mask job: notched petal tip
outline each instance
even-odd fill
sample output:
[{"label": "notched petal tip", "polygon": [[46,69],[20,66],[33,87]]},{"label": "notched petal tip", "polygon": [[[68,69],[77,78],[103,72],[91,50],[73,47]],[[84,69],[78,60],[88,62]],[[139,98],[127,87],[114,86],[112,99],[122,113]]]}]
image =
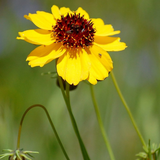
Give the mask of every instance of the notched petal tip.
[{"label": "notched petal tip", "polygon": [[22,37],[16,37],[16,39],[23,40],[25,39]]},{"label": "notched petal tip", "polygon": [[128,47],[125,42],[120,42],[123,43],[124,43],[125,48],[127,48]]},{"label": "notched petal tip", "polygon": [[[24,15],[24,18],[28,19],[26,20],[31,20],[29,16],[30,15]],[[29,14],[30,14],[30,13],[29,12]]]},{"label": "notched petal tip", "polygon": [[19,38],[17,35],[16,39],[20,40],[24,40],[25,39],[23,35],[23,32],[18,32],[19,36]]},{"label": "notched petal tip", "polygon": [[32,67],[32,68],[35,67],[42,67],[46,64],[42,64],[32,63],[32,61],[31,61],[27,63],[29,64],[28,65]]}]

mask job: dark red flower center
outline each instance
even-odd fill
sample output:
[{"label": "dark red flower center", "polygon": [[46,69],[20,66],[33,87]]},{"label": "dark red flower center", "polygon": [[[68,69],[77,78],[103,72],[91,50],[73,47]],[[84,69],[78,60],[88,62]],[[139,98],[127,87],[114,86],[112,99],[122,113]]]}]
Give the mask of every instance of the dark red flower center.
[{"label": "dark red flower center", "polygon": [[76,48],[81,47],[83,48],[92,45],[93,40],[94,42],[94,37],[95,29],[93,28],[93,24],[91,20],[88,20],[83,17],[85,16],[80,16],[80,14],[73,13],[75,14],[67,14],[67,16],[61,16],[61,19],[57,19],[56,25],[54,26],[53,27],[53,34],[56,39],[57,44],[59,42],[60,42],[65,46],[68,48]]}]

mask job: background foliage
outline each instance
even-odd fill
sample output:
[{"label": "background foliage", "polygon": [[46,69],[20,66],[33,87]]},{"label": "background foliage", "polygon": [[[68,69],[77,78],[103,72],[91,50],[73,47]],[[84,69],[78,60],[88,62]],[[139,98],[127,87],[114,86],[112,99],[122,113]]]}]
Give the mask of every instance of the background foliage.
[{"label": "background foliage", "polygon": [[[115,30],[121,30],[120,36],[122,41],[126,42],[128,46],[126,50],[119,52],[109,52],[114,62],[114,72],[123,94],[127,101],[145,140],[151,139],[151,142],[160,143],[160,98],[160,73],[160,22],[159,18],[160,14],[160,0],[134,0],[130,1],[126,0],[97,0],[57,0],[0,0],[0,150],[7,148],[15,149],[16,145],[17,135],[20,119],[23,113],[30,105],[38,103],[45,105],[47,107],[64,145],[71,159],[81,160],[82,158],[76,138],[60,91],[56,84],[56,80],[51,78],[51,76],[41,76],[41,72],[55,71],[55,66],[54,61],[42,68],[38,67],[32,69],[25,61],[27,56],[35,46],[16,39],[19,31],[36,28],[31,22],[23,18],[23,14],[34,13],[38,10],[49,12],[52,5],[54,4],[60,7],[68,7],[75,11],[80,6],[84,9],[94,18],[102,18],[106,24],[112,24]],[[94,86],[101,113],[115,156],[117,160],[134,160],[136,153],[142,151],[142,145],[118,96],[112,82],[110,77]],[[71,93],[71,101],[73,110],[82,136],[92,160],[102,160],[109,159],[108,154],[99,129],[91,99],[89,87],[82,81],[76,90]],[[22,129],[21,146],[27,150],[35,150],[41,153],[35,156],[35,159],[65,159],[43,111],[37,108],[31,111],[26,118]]]}]

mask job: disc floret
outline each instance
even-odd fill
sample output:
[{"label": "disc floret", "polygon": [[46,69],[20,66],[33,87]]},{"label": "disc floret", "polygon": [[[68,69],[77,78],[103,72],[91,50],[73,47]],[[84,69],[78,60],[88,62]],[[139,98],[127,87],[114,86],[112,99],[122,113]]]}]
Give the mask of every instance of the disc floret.
[{"label": "disc floret", "polygon": [[65,46],[68,48],[77,48],[81,47],[83,48],[92,45],[94,38],[95,29],[93,27],[93,22],[90,20],[85,19],[84,16],[80,16],[80,14],[75,14],[77,13],[71,14],[68,13],[65,17],[62,14],[61,19],[57,19],[56,25],[54,26],[53,27],[53,34],[55,38],[56,36],[56,42],[60,42]]}]

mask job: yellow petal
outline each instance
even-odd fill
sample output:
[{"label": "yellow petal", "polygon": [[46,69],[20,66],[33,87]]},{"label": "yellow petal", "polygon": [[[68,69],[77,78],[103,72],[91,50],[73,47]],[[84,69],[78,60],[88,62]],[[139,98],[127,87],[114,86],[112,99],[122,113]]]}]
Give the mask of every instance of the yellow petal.
[{"label": "yellow petal", "polygon": [[[97,80],[104,80],[108,75],[108,71],[100,60],[97,55],[99,55],[99,52],[98,47],[97,49],[94,45],[88,49],[86,49],[87,52],[91,62],[91,68],[89,74],[88,81],[92,84],[96,84],[97,82]],[[97,50],[94,50],[95,49]]]},{"label": "yellow petal", "polygon": [[119,37],[115,37],[101,36],[95,36],[94,38],[94,42],[100,44],[106,44],[111,43],[117,40],[118,38],[119,40]]},{"label": "yellow petal", "polygon": [[57,66],[57,71],[60,76],[70,84],[77,85],[81,80],[81,71],[82,73],[81,67],[80,54],[82,54],[76,51],[78,50],[67,50],[66,54],[63,56],[62,56],[58,59]]},{"label": "yellow petal", "polygon": [[[48,22],[50,22],[51,25],[54,25],[56,22],[52,14],[50,13],[49,13],[42,11],[37,11],[37,15],[44,17]],[[28,20],[32,21],[32,20],[28,15],[24,15],[24,19],[25,18]]]},{"label": "yellow petal", "polygon": [[23,32],[19,32],[20,38],[17,39],[22,39],[26,41],[34,44],[49,45],[53,43],[54,41],[55,43],[55,39],[51,38],[51,33],[53,32],[41,29],[36,29],[34,30],[27,30]]},{"label": "yellow petal", "polygon": [[51,13],[46,12],[42,11],[37,11],[37,14],[42,16],[43,17],[49,22],[51,23],[49,24],[55,25],[56,21]]},{"label": "yellow petal", "polygon": [[113,27],[111,26],[113,25],[106,25],[102,26],[97,26],[95,27],[96,31],[95,35],[100,36],[109,36],[117,34],[121,33],[120,32],[118,29],[118,31],[114,31]]},{"label": "yellow petal", "polygon": [[81,49],[77,50],[67,50],[67,52],[58,59],[57,66],[57,71],[59,75],[60,76],[70,84],[72,84],[77,85],[79,82],[88,78],[90,67],[91,69],[91,62],[86,51],[84,49]]},{"label": "yellow petal", "polygon": [[65,53],[58,59],[57,64],[57,72],[59,76],[61,76],[65,81],[66,79],[66,67],[68,59],[67,52]]},{"label": "yellow petal", "polygon": [[52,30],[52,26],[55,24],[55,20],[54,22],[53,17],[49,22],[50,17],[51,19],[51,14],[45,12],[39,11],[38,10],[37,14],[31,14],[30,12],[28,16],[25,16],[25,18],[29,19],[38,27],[42,29],[48,30]]},{"label": "yellow petal", "polygon": [[[28,38],[20,37],[16,37],[16,39],[23,40],[24,40],[29,43],[36,45],[42,45],[38,43],[37,43],[27,39]],[[20,32],[19,33],[20,35]]]},{"label": "yellow petal", "polygon": [[90,67],[91,69],[91,62],[87,52],[83,49],[82,48],[82,53],[80,54],[81,68],[82,73],[81,74],[81,80],[84,80],[88,78]]},{"label": "yellow petal", "polygon": [[116,40],[110,43],[105,44],[95,43],[97,42],[93,43],[102,48],[106,51],[119,51],[123,50],[127,47],[125,43],[124,42],[120,42],[120,38],[117,38]]},{"label": "yellow petal", "polygon": [[65,7],[61,7],[60,10],[61,15],[65,16],[64,17],[69,13],[73,13],[70,9]]},{"label": "yellow petal", "polygon": [[77,15],[79,12],[81,17],[82,15],[83,17],[83,14],[85,19],[89,19],[89,14],[84,10],[80,7],[76,10]]},{"label": "yellow petal", "polygon": [[90,49],[90,50],[92,53],[93,54],[94,54],[97,59],[98,60],[99,60],[101,64],[105,67],[108,72],[109,73],[113,68],[113,63],[111,58],[109,54],[104,50],[100,47],[96,45],[93,45]]},{"label": "yellow petal", "polygon": [[110,36],[115,35],[120,33],[120,31],[119,30],[111,32],[107,29],[110,27],[106,25],[106,26],[103,27],[96,31],[95,35],[100,36]]},{"label": "yellow petal", "polygon": [[100,18],[93,18],[91,19],[93,23],[93,25],[96,29],[97,28],[104,26],[104,21]]},{"label": "yellow petal", "polygon": [[[69,53],[68,62],[66,68],[66,80],[69,84],[73,84],[76,85],[80,82],[81,74],[81,68],[80,55],[76,53],[73,52],[74,53]],[[70,57],[70,54],[73,54],[73,57]],[[71,52],[73,51],[69,51]]]},{"label": "yellow petal", "polygon": [[26,60],[27,61],[29,61],[29,65],[31,65],[31,67],[39,66],[42,67],[46,64],[53,60],[54,59],[58,58],[59,57],[64,54],[64,52],[67,50],[61,47],[63,46],[60,44],[58,44],[54,43],[54,44],[47,46],[40,46],[34,49],[28,56]]},{"label": "yellow petal", "polygon": [[61,17],[61,13],[58,6],[54,5],[53,5],[51,9],[53,15],[55,19],[60,19]]},{"label": "yellow petal", "polygon": [[111,26],[113,25],[107,24],[109,25],[105,25],[102,19],[99,18],[95,19],[93,18],[92,20],[94,25],[92,26],[94,27],[96,31],[95,35],[100,36],[108,36],[118,34],[120,33],[119,29],[118,31],[114,31],[113,27]]}]

